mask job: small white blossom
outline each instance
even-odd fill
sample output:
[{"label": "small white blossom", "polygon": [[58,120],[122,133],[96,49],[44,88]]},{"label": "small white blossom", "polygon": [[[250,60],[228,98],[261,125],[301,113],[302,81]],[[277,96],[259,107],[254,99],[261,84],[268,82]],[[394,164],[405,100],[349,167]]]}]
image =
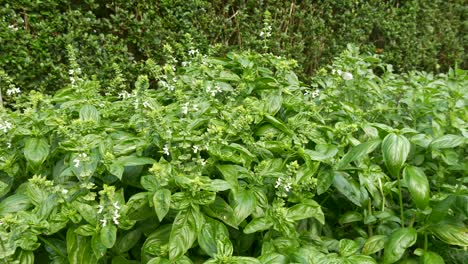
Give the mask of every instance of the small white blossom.
[{"label": "small white blossom", "polygon": [[281,186],[282,180],[281,178],[278,178],[275,184],[275,188],[279,188],[277,187]]},{"label": "small white blossom", "polygon": [[74,70],[72,69],[69,70],[69,75],[73,75],[74,74]]},{"label": "small white blossom", "polygon": [[12,123],[11,123],[8,121],[4,121],[2,125],[0,122],[0,130],[3,130],[4,133],[6,133],[10,130],[12,129]]},{"label": "small white blossom", "polygon": [[261,31],[259,35],[261,36],[259,37],[263,37],[265,33],[262,31]]},{"label": "small white blossom", "polygon": [[86,153],[82,153],[78,155],[78,157],[73,160],[74,164],[75,162],[74,167],[77,167],[75,168],[79,167],[81,161],[85,160],[87,158],[87,154]]},{"label": "small white blossom", "polygon": [[7,142],[7,148],[10,149],[12,145],[10,142]]},{"label": "small white blossom", "polygon": [[342,74],[342,71],[338,69],[336,72],[339,76],[340,75]]},{"label": "small white blossom", "polygon": [[114,202],[113,205],[114,208],[118,210],[120,209],[120,205],[119,207],[118,202]]},{"label": "small white blossom", "polygon": [[118,225],[119,224],[118,217],[113,217],[113,220],[114,224]]},{"label": "small white blossom", "polygon": [[10,95],[19,94],[21,92],[20,88],[16,87],[15,88],[9,89],[7,89],[6,93],[8,94],[6,95],[12,96]]},{"label": "small white blossom", "polygon": [[152,108],[148,101],[144,101],[142,105],[143,105],[144,108],[148,108],[152,109]]},{"label": "small white blossom", "polygon": [[199,151],[199,147],[195,145],[193,147],[193,152],[196,153]]},{"label": "small white blossom", "polygon": [[311,95],[313,99],[314,98],[315,98],[319,96],[320,92],[317,88]]},{"label": "small white blossom", "polygon": [[198,54],[199,52],[199,50],[197,49],[192,49],[188,51],[188,54],[193,56]]},{"label": "small white blossom", "polygon": [[341,75],[344,80],[348,81],[353,79],[353,75],[352,74],[348,72],[343,72],[345,73],[341,73],[343,74]]},{"label": "small white blossom", "polygon": [[167,144],[165,145],[164,145],[163,149],[163,153],[168,156],[170,155],[169,148]]},{"label": "small white blossom", "polygon": [[289,181],[284,187],[285,191],[288,192],[291,190],[291,184]]},{"label": "small white blossom", "polygon": [[74,77],[70,77],[70,81],[72,85],[74,85],[76,81]]},{"label": "small white blossom", "polygon": [[126,91],[124,91],[118,94],[118,98],[120,98],[124,99],[132,97],[132,94],[131,94]]},{"label": "small white blossom", "polygon": [[201,159],[200,162],[201,165],[204,166],[205,166],[207,162],[205,161],[207,160]]},{"label": "small white blossom", "polygon": [[196,104],[193,105],[193,110],[195,111],[199,111],[198,105]]},{"label": "small white blossom", "polygon": [[182,108],[183,115],[184,113],[185,115],[188,114],[188,110],[189,102],[188,102],[184,104]]},{"label": "small white blossom", "polygon": [[190,61],[184,61],[180,64],[184,67],[186,67],[192,64],[191,63]]},{"label": "small white blossom", "polygon": [[18,27],[14,25],[9,25],[8,28],[14,31],[17,31],[18,29]]},{"label": "small white blossom", "polygon": [[78,159],[74,159],[73,162],[75,163],[74,166],[74,167],[78,168],[76,167],[79,167],[80,163],[80,160]]},{"label": "small white blossom", "polygon": [[102,206],[104,205],[98,205],[98,212],[96,213],[101,214],[102,212],[104,207]]},{"label": "small white blossom", "polygon": [[107,223],[107,220],[105,219],[101,219],[100,222],[102,223],[102,227],[105,227]]},{"label": "small white blossom", "polygon": [[62,194],[67,194],[69,191],[67,189],[63,189],[61,190]]}]

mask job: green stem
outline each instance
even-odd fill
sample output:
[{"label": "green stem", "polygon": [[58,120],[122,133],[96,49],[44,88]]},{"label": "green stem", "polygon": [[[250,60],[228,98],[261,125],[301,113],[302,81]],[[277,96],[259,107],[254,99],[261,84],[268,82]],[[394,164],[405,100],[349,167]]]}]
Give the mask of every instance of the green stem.
[{"label": "green stem", "polygon": [[428,246],[428,237],[426,232],[424,235],[424,250],[426,253]]},{"label": "green stem", "polygon": [[405,225],[404,213],[403,206],[402,192],[401,183],[401,179],[400,174],[398,171],[397,177],[399,193],[399,200],[400,210],[401,226],[404,227]]}]

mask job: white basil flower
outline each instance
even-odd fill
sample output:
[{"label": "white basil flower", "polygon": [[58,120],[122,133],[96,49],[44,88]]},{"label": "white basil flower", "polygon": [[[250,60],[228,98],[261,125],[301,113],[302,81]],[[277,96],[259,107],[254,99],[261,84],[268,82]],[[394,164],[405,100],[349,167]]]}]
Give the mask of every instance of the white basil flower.
[{"label": "white basil flower", "polygon": [[348,81],[353,79],[353,75],[352,74],[348,72],[344,72],[342,75],[342,78],[347,81]]}]

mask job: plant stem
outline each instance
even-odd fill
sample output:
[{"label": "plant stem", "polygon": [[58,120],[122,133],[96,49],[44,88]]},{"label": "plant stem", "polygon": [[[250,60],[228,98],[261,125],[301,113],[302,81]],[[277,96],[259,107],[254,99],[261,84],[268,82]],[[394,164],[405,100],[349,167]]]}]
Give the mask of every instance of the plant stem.
[{"label": "plant stem", "polygon": [[401,226],[404,227],[405,225],[404,212],[403,207],[402,190],[401,185],[401,181],[400,172],[398,172],[397,177],[398,186],[399,192],[399,200],[400,210]]}]

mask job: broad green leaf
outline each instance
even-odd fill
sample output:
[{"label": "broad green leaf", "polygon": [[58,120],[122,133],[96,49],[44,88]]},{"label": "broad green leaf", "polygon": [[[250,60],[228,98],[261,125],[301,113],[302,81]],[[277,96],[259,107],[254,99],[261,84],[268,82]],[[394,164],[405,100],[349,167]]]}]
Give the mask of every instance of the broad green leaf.
[{"label": "broad green leaf", "polygon": [[391,234],[388,240],[385,244],[384,255],[384,259],[383,264],[389,264],[394,263],[401,259],[406,250],[413,245],[414,245],[417,239],[417,231],[413,228],[400,228]]},{"label": "broad green leaf", "polygon": [[337,154],[338,150],[339,149],[335,146],[330,144],[320,144],[316,146],[316,150],[315,151],[306,149],[305,148],[304,153],[308,155],[311,160],[318,161],[325,161],[332,158]]},{"label": "broad green leaf", "polygon": [[236,220],[236,223],[239,224],[249,216],[255,209],[257,202],[256,203],[256,198],[254,194],[251,190],[246,190],[242,189],[234,193],[234,206],[233,210],[234,212],[234,216]]},{"label": "broad green leaf", "polygon": [[293,133],[283,122],[268,114],[265,114],[265,118],[268,122],[281,131],[286,134],[291,136]]},{"label": "broad green leaf", "polygon": [[70,264],[94,264],[98,263],[98,260],[94,254],[91,248],[90,238],[83,237],[75,233],[73,228],[69,228],[67,231],[66,238],[67,246],[68,260]]},{"label": "broad green leaf", "polygon": [[326,192],[333,183],[334,181],[334,171],[328,168],[327,169],[323,169],[319,171],[317,179],[317,194],[320,195]]},{"label": "broad green leaf", "polygon": [[433,140],[430,145],[431,149],[435,149],[454,148],[459,146],[465,143],[466,139],[462,136],[454,135],[448,134],[450,135],[444,135]]},{"label": "broad green leaf", "polygon": [[156,257],[149,260],[147,264],[172,264],[170,263],[172,262],[167,259],[159,257]]},{"label": "broad green leaf", "polygon": [[213,257],[217,254],[219,254],[217,245],[216,241],[223,241],[226,243],[231,243],[229,240],[229,236],[228,231],[225,225],[218,221],[210,218],[206,218],[206,221],[198,235],[198,242],[200,246],[209,256]]},{"label": "broad green leaf", "polygon": [[116,241],[117,231],[117,227],[114,225],[109,223],[103,227],[102,228],[100,232],[100,239],[103,245],[108,248],[112,248],[114,245]]},{"label": "broad green leaf", "polygon": [[249,223],[245,226],[244,231],[245,234],[249,234],[269,229],[273,224],[274,223],[267,218],[268,217],[257,217],[259,218],[255,218]]},{"label": "broad green leaf", "polygon": [[[161,186],[159,185],[157,177],[153,175],[145,175],[140,177],[140,184],[141,184],[143,188],[149,191],[154,192],[160,189]],[[122,171],[121,173],[123,173],[123,168]]]},{"label": "broad green leaf", "polygon": [[35,262],[34,263],[35,258],[34,253],[33,251],[24,250],[20,250],[20,252],[17,257],[16,260],[20,261],[19,262],[19,264],[34,264]]},{"label": "broad green leaf", "polygon": [[138,229],[134,229],[124,234],[123,236],[119,236],[119,238],[116,244],[115,249],[118,254],[123,254],[133,248],[139,241],[142,234],[142,232]]},{"label": "broad green leaf", "polygon": [[30,199],[25,195],[16,193],[10,196],[9,196],[2,201],[0,203],[0,217],[3,217],[10,213],[14,213],[26,210],[32,206]]},{"label": "broad green leaf", "polygon": [[145,254],[153,255],[157,255],[161,253],[159,251],[162,246],[166,246],[169,242],[172,226],[172,224],[166,224],[164,225],[158,226],[155,231],[154,231],[149,235],[148,236],[143,245],[142,250]]},{"label": "broad green leaf", "polygon": [[263,254],[257,259],[263,264],[286,264],[290,263],[285,255],[282,255],[278,253],[273,252],[271,253]]},{"label": "broad green leaf", "polygon": [[216,193],[214,192],[203,190],[195,193],[192,197],[191,201],[193,204],[204,205],[210,204],[214,202],[216,197]]},{"label": "broad green leaf", "polygon": [[101,241],[100,234],[98,233],[96,234],[94,234],[91,238],[91,247],[95,256],[99,259],[103,257],[105,254],[107,250],[107,248]]},{"label": "broad green leaf", "polygon": [[279,111],[282,105],[283,97],[278,89],[276,93],[269,92],[265,98],[262,98],[267,102],[266,105],[266,109],[265,109],[267,113],[273,116]]},{"label": "broad green leaf", "polygon": [[380,143],[380,139],[375,139],[377,140],[373,140],[363,143],[362,143],[354,147],[346,153],[336,165],[335,168],[340,169],[352,162],[360,159],[364,156],[370,153],[376,149],[379,145]]},{"label": "broad green leaf", "polygon": [[144,165],[151,164],[155,163],[155,160],[150,158],[145,157],[131,156],[122,156],[124,157],[119,157],[115,162],[124,166],[131,166]]},{"label": "broad green leaf", "polygon": [[337,190],[345,196],[348,200],[361,207],[363,203],[363,198],[360,187],[358,183],[352,179],[348,178],[346,173],[338,171],[334,171],[334,185]]},{"label": "broad green leaf", "polygon": [[82,236],[91,236],[95,234],[96,232],[96,227],[89,224],[83,224],[85,225],[80,225],[79,227],[75,229],[75,233],[76,233]]},{"label": "broad green leaf", "polygon": [[375,235],[370,237],[366,240],[366,241],[362,249],[362,253],[365,255],[370,255],[378,252],[384,248],[387,237],[384,235]]},{"label": "broad green leaf", "polygon": [[325,225],[325,218],[321,208],[319,204],[313,200],[306,200],[289,208],[288,209],[287,214],[287,218],[288,218],[295,221],[304,219],[312,217],[318,220],[321,224]]},{"label": "broad green leaf", "polygon": [[347,257],[353,255],[359,250],[359,246],[355,241],[348,239],[341,239],[339,243],[339,252],[341,256],[343,256]]},{"label": "broad green leaf", "polygon": [[434,252],[430,251],[425,251],[421,259],[421,263],[424,264],[445,264],[445,262],[443,258],[438,254]]},{"label": "broad green leaf", "polygon": [[241,175],[248,175],[248,170],[241,166],[237,165],[219,165],[215,167],[221,172],[221,173],[226,181],[230,184],[231,188],[237,188],[238,184],[238,178],[242,178],[243,176]]},{"label": "broad green leaf", "polygon": [[199,227],[198,229],[199,220],[195,219],[203,216],[192,208],[188,208],[179,212],[174,220],[170,236],[169,245],[169,256],[170,260],[174,260],[180,257],[186,253],[190,249],[197,238]]},{"label": "broad green leaf", "polygon": [[100,119],[99,110],[98,112],[97,108],[92,105],[87,104],[87,105],[82,106],[79,112],[80,120],[85,121],[92,121],[96,123],[99,123]]},{"label": "broad green leaf", "polygon": [[170,208],[171,200],[171,191],[167,189],[158,189],[153,195],[153,205],[157,216],[160,222],[161,222],[168,212]]},{"label": "broad green leaf", "polygon": [[340,217],[339,222],[341,225],[354,222],[358,222],[363,220],[363,217],[361,213],[354,211],[348,211]]},{"label": "broad green leaf", "polygon": [[229,259],[233,262],[230,263],[243,264],[260,264],[262,263],[258,260],[252,257],[246,257],[234,256],[236,257],[232,257]]},{"label": "broad green leaf", "polygon": [[76,201],[75,200],[72,204],[80,214],[86,221],[92,225],[96,225],[97,223],[97,209],[96,209],[90,205],[86,204]]},{"label": "broad green leaf", "polygon": [[468,247],[468,228],[447,224],[440,224],[438,225],[431,226],[429,230],[438,238],[444,242],[451,245],[455,245],[463,247]]},{"label": "broad green leaf", "polygon": [[384,139],[382,143],[382,151],[384,162],[390,173],[394,178],[397,178],[399,174],[401,168],[405,162],[410,151],[411,146],[409,141],[402,135],[397,135],[393,133],[389,133]]},{"label": "broad green leaf", "polygon": [[347,258],[344,263],[349,264],[377,264],[377,261],[371,257],[370,256],[360,255],[355,255]]},{"label": "broad green leaf", "polygon": [[435,202],[435,204],[431,205],[432,209],[431,213],[428,218],[429,223],[438,223],[444,220],[449,211],[449,210],[452,205],[456,200],[456,196],[450,195],[443,199],[445,200]]},{"label": "broad green leaf", "polygon": [[412,166],[406,166],[403,171],[404,179],[406,183],[407,187],[416,206],[418,209],[423,210],[428,206],[429,202],[430,194],[430,190],[429,183],[426,176],[421,168]]},{"label": "broad green leaf", "polygon": [[34,168],[38,168],[46,159],[49,154],[50,148],[46,138],[29,138],[25,140],[24,154],[26,159]]},{"label": "broad green leaf", "polygon": [[235,82],[240,81],[240,77],[236,74],[230,71],[221,71],[219,76],[218,80],[229,81],[233,81]]},{"label": "broad green leaf", "polygon": [[230,226],[237,229],[237,224],[234,216],[234,212],[231,206],[222,199],[221,197],[217,196],[214,202],[204,207],[205,211],[208,215],[212,217],[217,218],[225,223]]},{"label": "broad green leaf", "polygon": [[218,192],[228,190],[232,187],[231,186],[227,181],[218,179],[215,179],[210,181],[209,185],[204,188],[205,190],[209,191]]}]

